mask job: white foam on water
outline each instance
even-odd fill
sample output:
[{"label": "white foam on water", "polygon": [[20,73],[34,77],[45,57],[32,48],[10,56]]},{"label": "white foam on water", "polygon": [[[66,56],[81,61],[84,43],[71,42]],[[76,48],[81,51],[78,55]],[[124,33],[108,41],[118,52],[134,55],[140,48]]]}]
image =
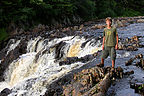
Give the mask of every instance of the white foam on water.
[{"label": "white foam on water", "polygon": [[37,41],[38,41],[42,38],[40,36],[38,37],[33,40],[31,39],[28,43],[27,48],[27,52],[34,52],[35,50],[36,45]]},{"label": "white foam on water", "polygon": [[130,56],[130,52],[125,52],[123,55],[123,57],[127,57]]},{"label": "white foam on water", "polygon": [[29,77],[30,74],[32,78],[32,76],[31,71],[32,73],[33,67],[35,65],[31,65],[33,64],[33,60],[35,57],[36,53],[28,53],[26,54],[21,55],[23,56],[19,56],[21,57],[11,63],[9,66],[9,67],[6,72],[5,75],[5,79],[8,83],[9,81],[9,85],[12,86],[17,83],[23,80],[24,80],[24,79]]},{"label": "white foam on water", "polygon": [[90,45],[91,41],[88,42],[85,46],[85,47],[80,50],[79,53],[78,57],[84,57],[86,55],[92,54],[100,50],[102,50],[102,49],[101,45],[100,40],[98,40],[96,45],[94,47],[91,43]]},{"label": "white foam on water", "polygon": [[130,52],[125,52],[122,54],[118,54],[117,52],[117,58],[122,58],[129,57],[130,56]]},{"label": "white foam on water", "polygon": [[85,48],[81,48],[82,43],[85,43],[86,41],[86,39],[84,38],[80,38],[77,36],[78,37],[74,37],[76,38],[74,39],[69,42],[70,48],[70,49],[67,56],[70,57],[80,57],[78,58],[83,57],[86,55],[92,54],[100,50],[102,50],[102,49],[101,45],[100,40],[98,40],[96,45],[94,46],[93,44],[95,43],[90,43],[95,40],[93,39],[86,43],[87,44],[83,47]]},{"label": "white foam on water", "polygon": [[8,83],[4,82],[0,82],[0,91],[1,91],[6,88],[11,88]]},{"label": "white foam on water", "polygon": [[21,40],[17,40],[16,43],[10,45],[9,50],[8,48],[7,54],[8,56],[8,53],[16,48],[19,44]]},{"label": "white foam on water", "polygon": [[[91,54],[98,51],[99,50],[101,50],[101,45],[100,41],[97,41],[97,43],[94,47],[93,42],[92,45],[90,40],[87,44],[83,47],[85,48],[81,48],[82,43],[86,42],[85,38],[77,36],[68,36],[70,37],[66,37],[52,40],[52,41],[47,40],[49,39],[44,39],[40,37],[35,38],[34,40],[30,40],[28,43],[27,48],[27,52],[26,54],[22,54],[19,58],[15,60],[11,63],[6,71],[4,76],[5,78],[5,82],[2,83],[1,81],[0,85],[0,89],[3,90],[4,88],[8,88],[12,89],[12,93],[8,96],[13,96],[15,95],[20,96],[24,95],[25,96],[37,96],[44,95],[47,89],[46,86],[61,77],[64,76],[71,71],[84,65],[84,63],[78,62],[68,65],[59,66],[59,62],[55,62],[55,54],[56,56],[55,48],[52,48],[50,51],[46,49],[50,49],[52,45],[53,46],[61,42],[62,41],[66,43],[63,47],[62,45],[61,51],[64,51],[63,55],[65,55],[61,58],[64,58],[68,56],[72,57],[74,56],[81,57],[86,55]],[[46,44],[45,41],[48,41]],[[2,86],[5,85],[7,86]]]}]

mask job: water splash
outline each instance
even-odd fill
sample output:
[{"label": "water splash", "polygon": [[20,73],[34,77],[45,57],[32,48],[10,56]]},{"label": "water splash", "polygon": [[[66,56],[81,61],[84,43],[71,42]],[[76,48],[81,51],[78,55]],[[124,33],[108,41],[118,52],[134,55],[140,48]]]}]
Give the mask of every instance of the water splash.
[{"label": "water splash", "polygon": [[[59,54],[60,55],[60,60],[64,60],[67,57],[82,57],[86,55],[95,53],[96,52],[101,49],[101,44],[99,40],[96,41],[95,39],[88,40],[83,37],[76,36],[72,36],[56,39],[50,41],[49,39],[45,39],[39,36],[39,37],[29,40],[27,44],[27,52],[26,54],[22,54],[19,58],[15,60],[11,63],[6,71],[4,76],[5,78],[5,83],[1,82],[0,84],[1,90],[5,88],[9,88],[12,89],[12,93],[9,96],[17,95],[18,96],[24,95],[29,96],[37,96],[44,95],[46,91],[46,86],[61,77],[65,75],[72,70],[80,67],[84,65],[85,64],[81,62],[77,62],[70,65],[67,65],[59,66],[59,62],[55,62],[57,53],[57,47],[55,46],[60,46]],[[8,52],[15,49],[18,45],[20,42],[20,40],[15,43],[16,44],[11,44],[9,48],[10,48]],[[84,43],[87,42],[84,47],[81,47],[83,43]],[[59,45],[61,44],[65,44],[63,46]],[[59,43],[61,42],[66,42],[64,43]],[[1,85],[5,85],[6,86],[1,86]]]},{"label": "water splash", "polygon": [[[13,43],[13,44],[10,45],[8,50],[7,53],[7,55],[10,51],[15,49],[19,44],[21,40],[18,40],[16,41],[13,39],[11,40]],[[15,44],[14,42],[16,42]]]}]

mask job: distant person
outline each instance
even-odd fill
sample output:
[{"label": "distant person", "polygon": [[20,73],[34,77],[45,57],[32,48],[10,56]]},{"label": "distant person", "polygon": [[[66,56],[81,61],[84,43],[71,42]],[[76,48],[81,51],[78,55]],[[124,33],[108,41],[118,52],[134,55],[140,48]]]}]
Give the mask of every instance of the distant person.
[{"label": "distant person", "polygon": [[116,28],[112,26],[112,21],[111,17],[107,17],[105,21],[106,21],[106,25],[107,25],[105,29],[104,27],[103,38],[102,50],[101,63],[96,65],[99,67],[104,67],[104,61],[109,55],[111,58],[112,62],[112,66],[113,70],[115,66],[116,53],[116,49],[118,49],[118,36],[117,29]]}]

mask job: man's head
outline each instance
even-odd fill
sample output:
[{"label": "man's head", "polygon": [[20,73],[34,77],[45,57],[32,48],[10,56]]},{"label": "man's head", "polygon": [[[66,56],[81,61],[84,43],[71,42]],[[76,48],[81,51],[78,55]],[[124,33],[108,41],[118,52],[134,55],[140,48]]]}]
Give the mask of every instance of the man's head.
[{"label": "man's head", "polygon": [[107,17],[105,20],[107,25],[110,26],[111,26],[112,22],[112,18],[111,17]]}]

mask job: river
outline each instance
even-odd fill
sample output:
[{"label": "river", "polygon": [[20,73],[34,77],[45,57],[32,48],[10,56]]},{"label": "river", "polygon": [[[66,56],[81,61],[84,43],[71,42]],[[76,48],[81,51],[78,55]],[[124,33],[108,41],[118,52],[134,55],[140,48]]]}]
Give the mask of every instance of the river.
[{"label": "river", "polygon": [[[64,76],[73,70],[76,70],[80,68],[89,68],[94,66],[98,63],[100,62],[100,53],[98,57],[93,59],[93,60],[86,63],[80,62],[76,62],[68,65],[64,65],[60,66],[58,61],[63,61],[67,57],[79,57],[77,58],[83,57],[90,54],[93,54],[98,51],[101,50],[101,40],[95,38],[102,36],[103,30],[104,29],[91,30],[89,26],[87,29],[82,35],[78,36],[68,36],[61,38],[56,38],[52,40],[48,38],[44,38],[40,36],[38,36],[34,38],[27,41],[26,53],[21,55],[16,59],[11,62],[6,70],[5,69],[4,76],[4,81],[0,83],[0,90],[1,92],[4,88],[8,88],[12,90],[12,92],[8,95],[11,96],[37,96],[44,95],[47,89],[46,86],[50,84],[59,78],[63,77]],[[131,51],[117,50],[117,52],[116,67],[120,66],[126,71],[130,70],[134,70],[134,74],[124,78],[117,81],[115,85],[110,87],[107,93],[107,96],[140,96],[139,94],[135,93],[133,89],[130,88],[130,86],[129,81],[133,79],[134,80],[135,79],[140,82],[144,83],[144,72],[142,69],[132,65],[130,66],[125,66],[125,62],[129,59],[133,57],[137,54],[142,53],[144,56],[143,51],[144,53],[144,48],[139,48],[138,51]],[[130,38],[135,35],[138,36],[144,36],[144,27],[144,23],[135,23],[129,25],[125,27],[121,27],[117,29],[120,38],[125,38],[129,37]],[[17,40],[13,39],[11,41],[12,43],[8,46],[7,55],[12,51],[21,43],[21,39]],[[109,65],[110,67],[111,65],[111,61],[108,57],[105,61],[105,66]],[[142,44],[144,44],[144,37],[141,38]],[[85,38],[86,35],[88,35],[92,38]]]}]

